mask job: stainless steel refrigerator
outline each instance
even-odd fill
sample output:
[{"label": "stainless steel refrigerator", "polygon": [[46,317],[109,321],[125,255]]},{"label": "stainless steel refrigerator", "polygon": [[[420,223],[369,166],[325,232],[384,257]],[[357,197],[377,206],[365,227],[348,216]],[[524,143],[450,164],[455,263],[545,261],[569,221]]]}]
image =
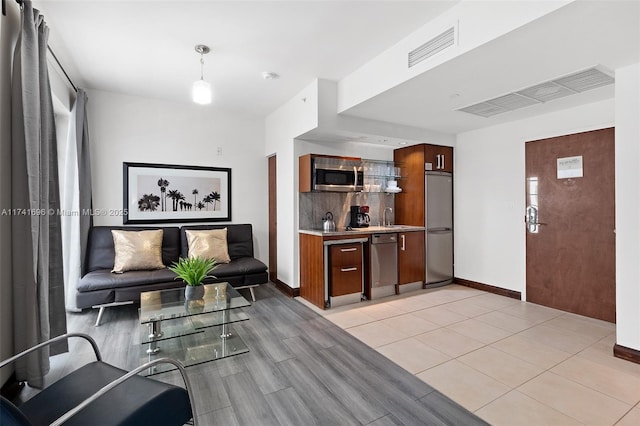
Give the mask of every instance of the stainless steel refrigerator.
[{"label": "stainless steel refrigerator", "polygon": [[425,209],[426,247],[426,277],[425,282],[427,286],[435,286],[447,284],[453,282],[453,179],[451,173],[431,171],[425,171]]}]

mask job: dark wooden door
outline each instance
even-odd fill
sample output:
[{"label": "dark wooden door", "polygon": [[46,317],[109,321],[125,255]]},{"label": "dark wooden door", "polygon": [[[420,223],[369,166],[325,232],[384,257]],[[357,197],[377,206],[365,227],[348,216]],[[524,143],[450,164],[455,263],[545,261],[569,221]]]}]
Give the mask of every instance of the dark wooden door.
[{"label": "dark wooden door", "polygon": [[526,247],[526,295],[527,301],[615,323],[615,199],[614,128],[599,130],[528,142],[525,146],[526,168],[526,213],[525,217]]},{"label": "dark wooden door", "polygon": [[424,282],[425,278],[425,235],[424,231],[400,232],[398,242],[398,284],[404,284],[418,282]]},{"label": "dark wooden door", "polygon": [[274,155],[268,158],[268,188],[269,193],[268,197],[269,223],[269,280],[275,284],[277,281],[277,189],[276,166],[276,156]]}]

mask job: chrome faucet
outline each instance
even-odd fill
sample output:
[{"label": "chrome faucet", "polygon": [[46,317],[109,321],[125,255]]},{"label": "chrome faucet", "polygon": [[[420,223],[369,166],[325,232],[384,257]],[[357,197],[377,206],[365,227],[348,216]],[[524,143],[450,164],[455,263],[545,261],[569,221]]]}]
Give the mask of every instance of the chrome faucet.
[{"label": "chrome faucet", "polygon": [[383,212],[383,226],[391,226],[391,220],[387,221],[387,209],[391,214],[393,211],[394,210],[390,207],[385,207],[384,211]]}]

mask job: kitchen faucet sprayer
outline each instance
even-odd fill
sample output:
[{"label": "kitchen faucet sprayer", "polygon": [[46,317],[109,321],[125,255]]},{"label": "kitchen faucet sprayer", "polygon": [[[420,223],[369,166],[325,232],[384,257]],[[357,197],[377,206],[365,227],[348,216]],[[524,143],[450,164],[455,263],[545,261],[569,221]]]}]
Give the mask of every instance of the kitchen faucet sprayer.
[{"label": "kitchen faucet sprayer", "polygon": [[394,210],[390,207],[385,207],[385,208],[383,212],[383,226],[391,226],[391,222],[390,218],[387,222],[387,209],[391,214],[393,211]]}]

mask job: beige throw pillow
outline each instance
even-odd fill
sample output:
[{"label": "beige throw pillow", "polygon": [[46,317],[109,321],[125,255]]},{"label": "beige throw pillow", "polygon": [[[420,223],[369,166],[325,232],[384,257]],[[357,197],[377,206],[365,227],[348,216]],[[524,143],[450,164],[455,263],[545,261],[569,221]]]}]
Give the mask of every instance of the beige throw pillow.
[{"label": "beige throw pillow", "polygon": [[132,231],[112,230],[115,252],[114,267],[112,272],[121,273],[132,270],[148,270],[161,269],[165,267],[162,260],[162,249],[163,229],[158,230],[138,231]]},{"label": "beige throw pillow", "polygon": [[199,257],[209,259],[213,259],[218,263],[230,263],[230,258],[228,253],[227,236],[227,228],[212,230],[185,230],[186,233],[189,251],[188,252],[189,257]]}]

